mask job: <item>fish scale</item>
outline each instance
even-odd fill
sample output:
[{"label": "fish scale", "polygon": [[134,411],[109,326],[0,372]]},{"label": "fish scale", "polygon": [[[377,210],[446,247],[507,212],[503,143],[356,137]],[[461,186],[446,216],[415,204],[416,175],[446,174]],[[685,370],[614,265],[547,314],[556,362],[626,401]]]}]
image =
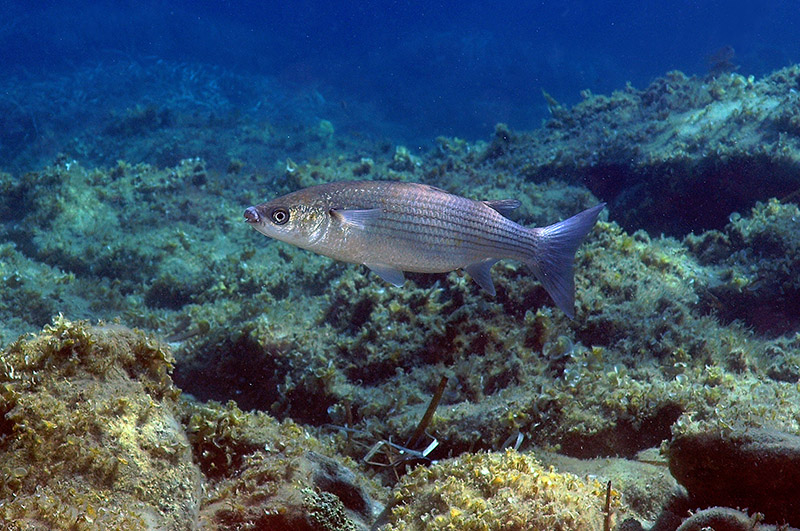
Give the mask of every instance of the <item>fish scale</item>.
[{"label": "fish scale", "polygon": [[[434,209],[430,208],[416,216],[401,215],[397,223],[407,223],[411,225],[408,232],[424,245],[447,245],[464,249],[471,249],[478,253],[502,252],[502,258],[516,258],[522,253],[529,253],[532,249],[531,243],[526,240],[530,236],[522,231],[515,230],[515,224],[480,202],[470,201],[466,205],[458,205],[451,216],[438,215]],[[402,209],[404,205],[399,203],[398,207]],[[461,241],[457,246],[453,241]],[[391,223],[391,218],[386,221]]]},{"label": "fish scale", "polygon": [[[386,237],[387,248],[370,247],[370,255],[378,259],[385,255],[389,261],[402,258],[402,270],[421,272],[439,272],[443,266],[456,269],[501,252],[503,258],[515,258],[521,249],[520,240],[507,239],[508,224],[513,223],[481,203],[469,200],[456,201],[428,202],[421,208],[413,207],[414,203],[400,197],[386,203],[386,210],[374,226],[376,233]],[[389,242],[396,237],[404,239],[409,244],[400,251]],[[428,257],[431,253],[441,258],[433,265]]]},{"label": "fish scale", "polygon": [[265,235],[341,261],[364,264],[388,282],[399,286],[404,282],[403,272],[436,273],[465,269],[479,285],[494,295],[495,291],[490,273],[491,266],[500,259],[516,259],[528,265],[560,308],[569,316],[573,316],[574,296],[573,263],[575,250],[593,226],[604,204],[597,205],[561,222],[542,228],[525,228],[502,215],[520,204],[517,200],[479,201],[455,195],[424,184],[382,181],[345,181],[310,187],[246,209],[244,217],[253,228]]}]

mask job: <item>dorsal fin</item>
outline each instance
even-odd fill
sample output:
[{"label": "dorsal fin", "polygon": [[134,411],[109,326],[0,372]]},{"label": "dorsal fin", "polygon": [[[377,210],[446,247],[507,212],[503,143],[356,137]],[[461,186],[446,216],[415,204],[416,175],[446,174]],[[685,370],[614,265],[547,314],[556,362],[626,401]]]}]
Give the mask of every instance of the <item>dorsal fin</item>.
[{"label": "dorsal fin", "polygon": [[487,200],[483,201],[484,204],[495,210],[504,216],[508,215],[514,210],[520,207],[521,203],[519,200],[513,199],[505,199],[501,200]]}]

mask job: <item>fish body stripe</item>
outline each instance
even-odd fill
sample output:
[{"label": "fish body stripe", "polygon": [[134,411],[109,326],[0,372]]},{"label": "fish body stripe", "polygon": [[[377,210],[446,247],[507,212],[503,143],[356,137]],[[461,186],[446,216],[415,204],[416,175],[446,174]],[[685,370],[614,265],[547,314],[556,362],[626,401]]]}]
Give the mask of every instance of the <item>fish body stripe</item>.
[{"label": "fish body stripe", "polygon": [[[470,263],[490,258],[509,258],[529,260],[535,251],[535,238],[531,231],[514,223],[483,203],[451,194],[427,186],[378,182],[363,186],[357,185],[348,194],[338,190],[329,197],[331,206],[345,205],[345,209],[381,209],[380,215],[364,229],[363,237],[347,239],[346,246],[336,241],[336,231],[329,231],[330,237],[327,243],[335,253],[328,254],[340,260],[366,263],[379,261],[398,265],[401,270],[425,272],[444,271],[464,267]],[[327,254],[323,249],[315,251]],[[339,253],[350,253],[347,257]]]}]

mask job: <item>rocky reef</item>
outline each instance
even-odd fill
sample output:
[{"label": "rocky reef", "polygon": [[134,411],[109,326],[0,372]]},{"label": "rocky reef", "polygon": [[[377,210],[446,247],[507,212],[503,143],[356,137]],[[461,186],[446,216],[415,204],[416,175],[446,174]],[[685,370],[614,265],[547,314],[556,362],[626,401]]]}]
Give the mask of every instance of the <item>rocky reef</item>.
[{"label": "rocky reef", "polygon": [[36,337],[17,341],[4,352],[0,374],[1,396],[0,452],[2,456],[0,520],[15,529],[178,529],[217,528],[328,529],[365,528],[381,509],[368,493],[376,494],[375,487],[346,468],[347,461],[298,425],[288,420],[281,423],[262,413],[244,413],[233,404],[199,403],[182,398],[169,376],[173,360],[168,346],[159,340],[118,324],[89,325],[59,318]]},{"label": "rocky reef", "polygon": [[[550,100],[553,117],[539,131],[519,132],[500,124],[486,143],[441,137],[428,152],[368,140],[338,144],[334,124],[316,125],[304,134],[340,146],[336,153],[296,161],[277,155],[266,170],[232,157],[229,171],[217,171],[196,157],[168,167],[123,163],[95,169],[65,154],[45,168],[20,175],[0,174],[0,290],[0,463],[0,517],[22,529],[74,528],[369,529],[440,529],[481,524],[487,529],[653,529],[698,529],[715,521],[800,526],[800,511],[779,485],[765,490],[754,467],[767,462],[774,477],[797,478],[800,386],[800,181],[800,128],[793,127],[800,67],[790,67],[758,81],[732,73],[704,79],[670,73],[642,91],[629,87],[610,96],[593,96],[569,110]],[[472,198],[521,200],[516,222],[543,226],[604,200],[610,206],[576,256],[576,315],[573,321],[554,308],[544,290],[521,264],[502,261],[492,271],[498,295],[490,298],[462,274],[410,275],[402,289],[387,285],[361,267],[341,263],[262,238],[240,220],[244,207],[301,187],[340,179],[387,179],[426,182]],[[148,136],[139,122],[163,116],[156,110],[137,116],[119,115],[109,138],[133,140]],[[434,415],[418,430],[433,395],[440,399]]]},{"label": "rocky reef", "polygon": [[91,327],[59,318],[38,337],[16,341],[4,352],[2,362],[0,412],[4,413],[0,433],[2,468],[0,519],[18,529],[114,528],[125,529],[161,528],[188,529],[198,515],[201,477],[192,461],[189,441],[179,421],[178,394],[167,373],[171,369],[172,355],[157,341],[118,325],[108,324]]}]

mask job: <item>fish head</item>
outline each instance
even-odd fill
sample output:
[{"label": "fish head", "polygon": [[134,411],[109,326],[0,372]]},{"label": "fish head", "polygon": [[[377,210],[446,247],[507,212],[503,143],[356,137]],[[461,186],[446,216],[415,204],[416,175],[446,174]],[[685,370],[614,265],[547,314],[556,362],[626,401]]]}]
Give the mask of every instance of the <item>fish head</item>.
[{"label": "fish head", "polygon": [[313,201],[307,201],[295,194],[290,194],[271,201],[247,208],[244,213],[245,221],[258,231],[266,236],[306,249],[313,249],[314,243],[320,239],[324,232],[330,217],[326,205]]}]

